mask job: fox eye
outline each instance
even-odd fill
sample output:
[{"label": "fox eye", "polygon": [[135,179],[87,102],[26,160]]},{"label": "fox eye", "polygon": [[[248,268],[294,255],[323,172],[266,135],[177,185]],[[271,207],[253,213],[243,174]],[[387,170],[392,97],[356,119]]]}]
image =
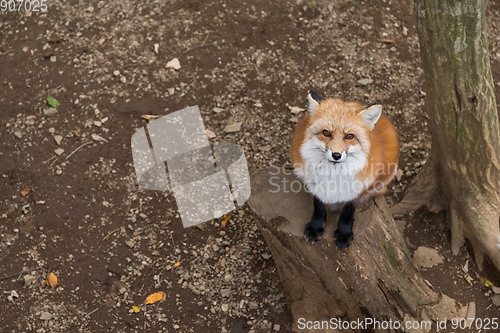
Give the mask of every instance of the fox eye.
[{"label": "fox eye", "polygon": [[345,139],[350,140],[352,140],[354,137],[354,135],[350,133],[346,135],[345,138]]},{"label": "fox eye", "polygon": [[322,135],[323,133],[323,136],[327,137],[331,137],[331,133],[327,130],[323,130]]}]

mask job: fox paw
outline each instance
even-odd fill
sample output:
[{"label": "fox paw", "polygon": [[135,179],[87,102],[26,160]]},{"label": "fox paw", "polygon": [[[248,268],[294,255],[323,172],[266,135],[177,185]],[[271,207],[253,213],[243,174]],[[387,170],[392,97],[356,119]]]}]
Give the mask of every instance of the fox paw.
[{"label": "fox paw", "polygon": [[310,222],[306,225],[305,229],[304,234],[305,237],[311,245],[320,239],[324,232],[324,227],[316,228],[312,225],[312,222]]},{"label": "fox paw", "polygon": [[335,242],[339,250],[340,249],[341,250],[346,248],[352,243],[354,236],[355,235],[351,232],[344,235],[345,234],[341,234],[337,229],[334,233]]}]

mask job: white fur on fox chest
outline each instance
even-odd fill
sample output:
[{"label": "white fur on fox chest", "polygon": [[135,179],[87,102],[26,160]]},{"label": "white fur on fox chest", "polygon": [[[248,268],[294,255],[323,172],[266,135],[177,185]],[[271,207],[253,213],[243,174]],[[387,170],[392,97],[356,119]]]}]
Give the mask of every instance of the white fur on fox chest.
[{"label": "white fur on fox chest", "polygon": [[295,168],[295,173],[305,184],[309,192],[310,192],[324,203],[333,206],[355,200],[374,181],[369,179],[362,182],[357,179],[357,174],[363,170],[368,162],[366,156],[362,151],[357,149],[349,153],[348,157],[344,162],[337,164],[333,164],[326,156],[327,152],[322,153],[318,151],[318,142],[306,141],[301,148],[301,154],[303,158],[303,165],[299,168]]}]

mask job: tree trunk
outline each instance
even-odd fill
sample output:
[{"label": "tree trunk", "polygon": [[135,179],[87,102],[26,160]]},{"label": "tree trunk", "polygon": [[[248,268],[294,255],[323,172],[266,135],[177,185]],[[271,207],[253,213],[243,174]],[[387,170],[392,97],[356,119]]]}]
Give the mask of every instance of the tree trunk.
[{"label": "tree trunk", "polygon": [[[480,270],[486,253],[496,267],[500,271],[499,227],[500,213],[500,128],[488,53],[485,23],[485,0],[415,0],[418,33],[427,95],[426,103],[430,119],[433,142],[431,156],[422,175],[417,177],[404,200],[393,208],[393,212],[401,212],[408,209],[414,209],[425,204],[435,210],[446,208],[451,225],[451,241],[453,254],[457,254],[467,238],[470,242]],[[426,196],[415,201],[416,193],[429,192]],[[431,185],[429,179],[424,179],[425,173],[439,183]],[[439,197],[444,197],[444,200],[435,201]]]},{"label": "tree trunk", "polygon": [[[252,177],[252,194],[249,201],[250,206],[258,216],[258,225],[272,253],[281,278],[288,306],[294,318],[293,326],[296,331],[301,328],[300,317],[307,321],[327,321],[331,318],[339,318],[350,321],[362,321],[366,318],[376,319],[383,325],[391,320],[403,323],[409,320],[433,317],[431,312],[423,311],[425,306],[439,301],[439,295],[430,288],[420,277],[410,258],[404,239],[391,214],[383,197],[370,201],[356,211],[354,226],[354,240],[350,247],[342,251],[337,250],[333,235],[339,215],[329,212],[324,234],[321,240],[311,245],[304,239],[304,227],[311,218],[313,209],[313,197],[304,191],[302,183],[289,170],[274,168],[275,170],[261,171]],[[393,329],[382,327],[365,327],[369,331],[374,328],[375,332],[401,332],[394,323]],[[324,328],[319,330],[309,329],[300,332],[336,332],[335,327],[329,325],[330,330]],[[344,326],[338,332],[364,332],[360,327],[351,330]]]}]

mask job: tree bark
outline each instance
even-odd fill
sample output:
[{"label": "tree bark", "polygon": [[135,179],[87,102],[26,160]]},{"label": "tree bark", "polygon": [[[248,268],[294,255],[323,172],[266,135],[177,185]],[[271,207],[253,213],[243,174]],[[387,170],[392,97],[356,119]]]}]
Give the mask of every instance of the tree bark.
[{"label": "tree bark", "polygon": [[[430,288],[420,277],[410,258],[404,239],[393,218],[383,197],[370,201],[364,206],[357,209],[354,224],[354,241],[346,250],[340,251],[336,247],[333,235],[339,215],[329,212],[324,234],[321,240],[311,245],[304,239],[304,228],[311,218],[313,209],[313,197],[304,191],[302,183],[289,170],[274,168],[276,169],[260,171],[252,177],[252,194],[248,203],[256,214],[260,230],[273,255],[283,286],[288,306],[294,318],[293,328],[298,332],[300,318],[309,321],[327,321],[331,318],[342,318],[342,320],[355,321],[372,318],[381,322],[398,321],[403,323],[414,318],[429,318],[423,307],[439,301],[439,295]],[[307,332],[336,332],[336,329],[308,329]],[[375,327],[375,332],[402,332],[397,329],[382,329]],[[361,332],[361,328],[350,330],[344,327],[341,332]]]},{"label": "tree bark", "polygon": [[[426,205],[435,211],[443,208],[447,210],[451,226],[451,241],[453,253],[457,254],[467,238],[471,243],[479,270],[483,266],[484,255],[488,255],[496,268],[500,271],[500,250],[498,246],[500,234],[500,128],[489,59],[485,25],[485,0],[415,0],[418,33],[427,95],[426,103],[430,119],[433,142],[431,156],[425,168],[427,173],[435,176],[436,184],[423,184],[423,177],[417,177],[403,202],[394,207],[394,211],[400,212],[406,209]],[[416,199],[418,193],[431,193]],[[435,198],[443,197],[436,206]]]}]

